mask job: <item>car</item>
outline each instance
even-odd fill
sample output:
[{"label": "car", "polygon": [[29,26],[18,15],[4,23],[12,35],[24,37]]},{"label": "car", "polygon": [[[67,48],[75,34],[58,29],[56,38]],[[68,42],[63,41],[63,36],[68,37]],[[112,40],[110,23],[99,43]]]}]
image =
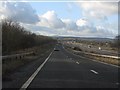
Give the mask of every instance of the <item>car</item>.
[{"label": "car", "polygon": [[58,51],[60,50],[55,48],[54,51]]},{"label": "car", "polygon": [[53,50],[56,51],[60,51],[57,49]]}]

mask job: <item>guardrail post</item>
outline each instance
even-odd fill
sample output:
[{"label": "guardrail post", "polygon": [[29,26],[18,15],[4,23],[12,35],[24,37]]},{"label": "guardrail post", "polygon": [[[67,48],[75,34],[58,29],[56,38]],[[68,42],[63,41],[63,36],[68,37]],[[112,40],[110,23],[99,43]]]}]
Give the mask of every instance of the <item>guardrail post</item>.
[{"label": "guardrail post", "polygon": [[10,60],[14,59],[21,59],[25,57],[26,56],[30,55],[34,55],[35,57],[36,53],[34,52],[30,52],[28,53],[24,53],[20,54],[10,55],[2,56],[3,63],[5,63],[6,60],[12,61]]},{"label": "guardrail post", "polygon": [[21,55],[20,58],[21,60]]}]

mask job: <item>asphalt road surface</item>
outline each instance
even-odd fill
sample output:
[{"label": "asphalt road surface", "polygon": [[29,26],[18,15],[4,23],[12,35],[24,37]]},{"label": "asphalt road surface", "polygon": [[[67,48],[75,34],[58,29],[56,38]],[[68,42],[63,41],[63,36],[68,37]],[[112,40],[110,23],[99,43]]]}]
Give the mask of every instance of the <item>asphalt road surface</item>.
[{"label": "asphalt road surface", "polygon": [[56,49],[60,51],[53,51],[48,59],[44,65],[30,84],[29,84],[27,88],[118,88],[119,83],[118,80],[118,67],[116,67],[109,65],[104,64],[97,62],[95,62],[86,58],[84,58],[74,55],[73,54],[66,51],[62,46],[63,45],[57,44],[55,48]]}]

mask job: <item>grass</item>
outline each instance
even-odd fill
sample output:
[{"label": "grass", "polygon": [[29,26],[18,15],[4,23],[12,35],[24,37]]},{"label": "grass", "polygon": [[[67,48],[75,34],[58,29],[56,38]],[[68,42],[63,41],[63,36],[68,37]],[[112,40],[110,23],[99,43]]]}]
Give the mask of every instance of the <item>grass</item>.
[{"label": "grass", "polygon": [[[87,54],[86,54],[83,52],[77,52],[79,51],[75,52],[77,51],[70,48],[68,48],[66,47],[67,50],[77,55],[83,56],[88,58],[96,60],[110,64],[116,65],[120,66],[120,62],[119,59],[108,58],[106,57],[99,56],[95,56]],[[91,53],[94,53],[92,50]]]},{"label": "grass", "polygon": [[33,47],[35,48],[31,50],[34,50],[35,54],[33,55],[34,54],[27,56],[23,57],[25,58],[20,59],[16,59],[6,60],[7,61],[3,63],[2,66],[2,74],[3,76],[7,74],[8,74],[16,69],[21,66],[27,64],[27,63],[35,60],[41,57],[44,57],[44,53],[45,54],[51,51],[52,51],[52,50],[54,46],[54,44],[47,44],[37,47]]},{"label": "grass", "polygon": [[86,55],[86,57],[96,60],[110,64],[116,65],[120,66],[120,63],[118,59],[109,58],[97,56]]}]

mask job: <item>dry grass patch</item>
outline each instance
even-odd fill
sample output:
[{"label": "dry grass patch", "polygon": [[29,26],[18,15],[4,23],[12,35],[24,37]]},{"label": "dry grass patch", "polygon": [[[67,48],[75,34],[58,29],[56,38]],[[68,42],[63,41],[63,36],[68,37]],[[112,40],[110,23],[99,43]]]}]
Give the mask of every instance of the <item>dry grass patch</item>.
[{"label": "dry grass patch", "polygon": [[[120,62],[119,59],[110,58],[106,57],[98,56],[93,55],[95,56],[88,54],[83,53],[85,52],[76,51],[69,48],[66,48],[67,50],[77,55],[83,56],[88,58],[96,60],[110,64],[116,65],[120,66]],[[95,52],[90,52],[93,53]]]},{"label": "dry grass patch", "polygon": [[89,58],[101,61],[107,63],[115,65],[119,65],[120,67],[120,63],[118,59],[108,58],[103,57],[93,56],[88,55]]},{"label": "dry grass patch", "polygon": [[12,58],[14,59],[8,59],[3,63],[2,64],[2,75],[5,76],[3,75],[8,74],[12,71],[13,71],[19,67],[28,63],[32,61],[36,60],[41,57],[44,57],[45,54],[51,51],[52,51],[52,50],[54,46],[53,44],[51,45],[52,44],[47,44],[42,46],[36,47],[34,49],[34,54],[28,55],[29,56],[24,56],[24,58],[18,59]]}]

